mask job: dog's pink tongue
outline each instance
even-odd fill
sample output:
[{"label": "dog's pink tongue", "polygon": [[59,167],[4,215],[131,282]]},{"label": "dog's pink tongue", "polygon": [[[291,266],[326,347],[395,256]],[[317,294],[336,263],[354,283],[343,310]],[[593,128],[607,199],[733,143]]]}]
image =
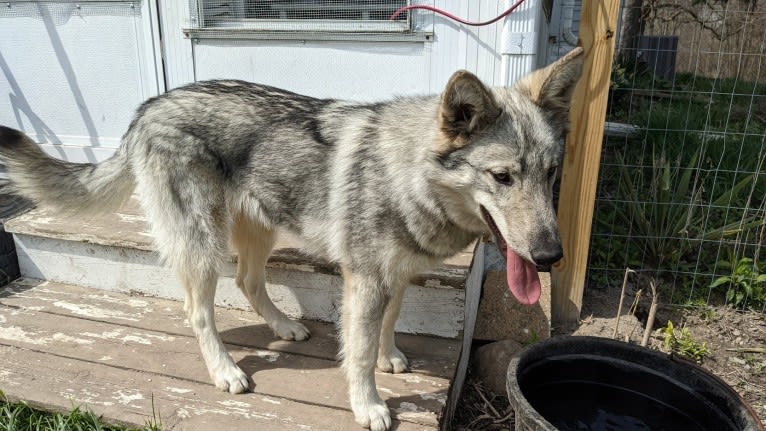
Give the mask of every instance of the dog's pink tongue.
[{"label": "dog's pink tongue", "polygon": [[508,248],[507,253],[507,281],[509,288],[517,300],[521,303],[527,305],[532,305],[538,302],[541,295],[541,285],[537,270],[533,264],[522,258]]}]

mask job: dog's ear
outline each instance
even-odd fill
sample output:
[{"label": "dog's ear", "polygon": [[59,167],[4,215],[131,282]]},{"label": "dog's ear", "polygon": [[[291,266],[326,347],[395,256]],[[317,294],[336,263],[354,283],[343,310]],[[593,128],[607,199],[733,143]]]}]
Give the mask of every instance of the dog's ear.
[{"label": "dog's ear", "polygon": [[439,115],[439,127],[443,137],[439,141],[437,151],[441,153],[446,153],[465,146],[468,142],[470,136],[495,121],[501,113],[501,109],[491,93],[477,77],[469,72],[461,70],[453,74],[446,86],[445,90],[442,94]]},{"label": "dog's ear", "polygon": [[515,84],[515,88],[543,109],[549,117],[553,124],[559,125],[563,135],[567,134],[568,124],[568,114],[574,89],[582,74],[584,55],[583,49],[578,47],[547,67],[535,71],[520,80]]}]

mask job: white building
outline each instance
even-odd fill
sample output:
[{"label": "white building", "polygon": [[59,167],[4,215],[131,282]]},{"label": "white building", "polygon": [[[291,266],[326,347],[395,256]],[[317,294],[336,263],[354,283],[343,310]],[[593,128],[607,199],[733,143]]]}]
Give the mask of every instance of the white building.
[{"label": "white building", "polygon": [[508,9],[515,1],[467,0],[437,0],[421,3],[398,0],[270,0],[143,0],[127,1],[105,0],[7,0],[0,3],[0,124],[23,130],[44,145],[48,152],[70,161],[99,161],[111,155],[137,107],[146,99],[188,82],[219,78],[235,78],[271,85],[314,96],[374,101],[398,95],[438,93],[455,69],[468,69],[489,85],[506,85],[570,49],[579,8],[573,1],[526,0],[509,16],[487,26],[467,26],[428,10],[414,10],[391,22],[386,17],[399,6],[411,3],[430,5],[471,21],[488,21]]}]

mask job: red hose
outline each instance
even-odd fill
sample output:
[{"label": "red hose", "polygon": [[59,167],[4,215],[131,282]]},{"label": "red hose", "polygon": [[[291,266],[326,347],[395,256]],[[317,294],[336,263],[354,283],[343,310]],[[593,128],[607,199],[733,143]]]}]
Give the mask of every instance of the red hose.
[{"label": "red hose", "polygon": [[388,20],[393,20],[402,13],[410,10],[419,9],[428,10],[440,14],[460,23],[471,26],[485,26],[494,23],[507,16],[511,13],[525,1],[523,0],[519,0],[500,15],[490,20],[483,22],[475,22],[467,21],[441,9],[436,8],[428,5],[413,5],[405,6],[397,10]]}]

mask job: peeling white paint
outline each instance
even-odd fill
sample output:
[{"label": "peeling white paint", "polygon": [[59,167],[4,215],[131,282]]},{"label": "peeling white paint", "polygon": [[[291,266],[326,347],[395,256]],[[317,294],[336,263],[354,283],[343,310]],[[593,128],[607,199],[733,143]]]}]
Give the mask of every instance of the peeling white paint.
[{"label": "peeling white paint", "polygon": [[[253,418],[272,421],[280,419],[278,415],[270,413],[261,412],[257,413],[247,409],[231,407],[226,407],[218,409],[216,408],[206,408],[197,406],[185,405],[182,407],[196,416],[214,414],[228,416],[233,414],[241,416],[247,419]],[[284,421],[286,418],[280,418]]]},{"label": "peeling white paint", "polygon": [[175,341],[176,337],[169,335],[160,335],[143,333],[141,335],[149,338],[167,342],[170,342]]},{"label": "peeling white paint", "polygon": [[400,395],[400,394],[395,392],[390,389],[382,387],[378,387],[378,391],[384,393],[388,394],[394,397],[399,397]]},{"label": "peeling white paint", "polygon": [[447,398],[447,394],[443,392],[439,392],[435,393],[421,391],[416,389],[414,392],[420,395],[421,399],[426,400],[434,400],[442,405],[446,405]]},{"label": "peeling white paint", "polygon": [[126,305],[135,308],[147,308],[151,305],[148,301],[139,299],[131,298],[126,299],[114,297],[106,294],[92,294],[87,296],[87,298],[97,300],[104,302]]},{"label": "peeling white paint", "polygon": [[281,401],[277,400],[267,397],[262,397],[261,400],[268,403],[277,405],[281,405]]},{"label": "peeling white paint", "polygon": [[254,353],[260,358],[264,359],[269,362],[276,362],[281,354],[272,351],[256,350]]},{"label": "peeling white paint", "polygon": [[416,404],[408,402],[401,402],[398,409],[394,409],[398,412],[414,412],[418,411],[418,407]]},{"label": "peeling white paint", "polygon": [[427,411],[423,411],[411,412],[407,411],[401,412],[397,411],[396,416],[400,421],[405,421],[419,423],[424,423],[437,424],[438,422],[437,415],[433,412]]},{"label": "peeling white paint", "polygon": [[50,336],[44,335],[38,333],[26,331],[20,327],[16,326],[6,326],[4,327],[0,327],[0,340],[16,341],[29,344],[33,344],[37,346],[43,346],[52,342],[69,343],[81,345],[93,344],[93,340],[88,340],[81,338],[74,337],[58,332]]},{"label": "peeling white paint", "polygon": [[416,404],[408,402],[401,402],[398,408],[394,409],[397,419],[401,420],[405,420],[418,423],[437,423],[437,417],[436,413],[431,411],[420,409]]},{"label": "peeling white paint", "polygon": [[68,389],[65,391],[57,393],[64,398],[69,400],[76,404],[102,405],[103,406],[112,406],[116,403],[109,401],[104,401],[102,397],[97,393],[89,392],[88,390],[82,389],[77,393],[72,389]]},{"label": "peeling white paint", "polygon": [[171,387],[166,387],[165,389],[166,391],[179,394],[183,394],[192,392],[192,390],[188,389],[177,388]]},{"label": "peeling white paint", "polygon": [[94,340],[83,339],[74,337],[61,333],[55,333],[51,338],[55,341],[78,344],[81,345],[86,345],[93,344]]},{"label": "peeling white paint", "polygon": [[97,360],[102,361],[108,361],[113,359],[112,357],[108,356],[103,356]]},{"label": "peeling white paint", "polygon": [[105,331],[99,334],[90,332],[81,333],[83,336],[107,340],[120,341],[124,343],[136,343],[144,345],[152,345],[152,339],[169,342],[175,341],[175,337],[167,335],[159,335],[136,332],[137,333],[124,334],[125,328],[120,328],[110,331]]},{"label": "peeling white paint", "polygon": [[239,401],[231,400],[228,400],[224,401],[220,401],[217,403],[228,407],[233,407],[244,408],[246,409],[251,407],[251,405],[247,403]]},{"label": "peeling white paint", "polygon": [[0,324],[5,323],[7,322],[7,318],[5,316],[1,315],[0,316]]},{"label": "peeling white paint", "polygon": [[120,212],[116,213],[122,221],[131,222],[146,223],[147,221],[144,215],[140,214],[129,214],[119,213]]},{"label": "peeling white paint", "polygon": [[132,321],[139,321],[140,315],[138,314],[128,314],[118,310],[110,310],[93,306],[88,304],[76,304],[59,300],[53,303],[54,306],[66,309],[74,314],[94,318],[108,318]]},{"label": "peeling white paint", "polygon": [[117,396],[111,398],[117,400],[118,403],[124,405],[129,405],[131,402],[145,399],[139,391],[126,391],[118,390],[116,393]]},{"label": "peeling white paint", "polygon": [[180,408],[176,410],[176,416],[183,419],[187,419],[191,417],[191,415],[188,410],[187,410],[183,408]]},{"label": "peeling white paint", "polygon": [[31,332],[28,332],[21,328],[16,326],[9,326],[5,327],[0,327],[0,339],[3,339],[11,341],[17,341],[37,345],[44,345],[49,341],[44,338],[40,337],[36,334]]},{"label": "peeling white paint", "polygon": [[408,383],[418,384],[421,383],[426,383],[435,386],[439,387],[443,386],[443,384],[434,380],[425,378],[414,374],[394,374],[393,376],[398,379],[403,380]]}]

